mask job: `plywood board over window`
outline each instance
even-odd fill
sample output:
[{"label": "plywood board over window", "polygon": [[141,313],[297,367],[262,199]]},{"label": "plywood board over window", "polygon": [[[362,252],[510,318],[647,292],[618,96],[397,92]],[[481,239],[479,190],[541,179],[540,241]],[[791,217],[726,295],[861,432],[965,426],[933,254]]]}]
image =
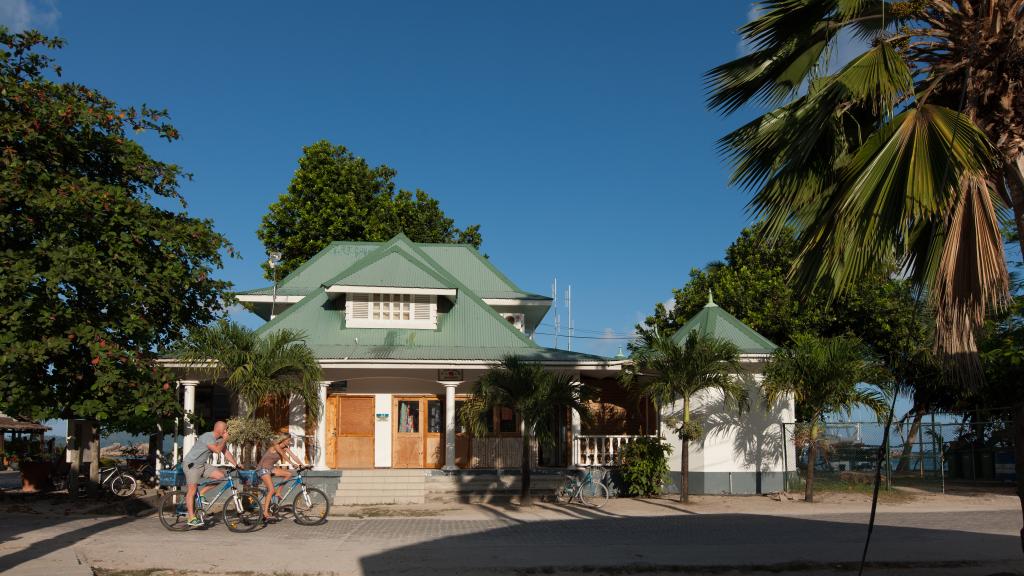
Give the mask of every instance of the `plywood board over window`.
[{"label": "plywood board over window", "polygon": [[374,468],[374,396],[364,396],[332,395],[328,398],[326,416],[328,425],[326,454],[328,466],[332,468]]}]

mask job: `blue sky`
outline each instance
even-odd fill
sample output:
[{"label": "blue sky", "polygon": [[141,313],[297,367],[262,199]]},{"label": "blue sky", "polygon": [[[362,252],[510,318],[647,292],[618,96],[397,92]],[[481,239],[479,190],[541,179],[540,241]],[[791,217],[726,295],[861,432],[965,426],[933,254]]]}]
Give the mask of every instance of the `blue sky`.
[{"label": "blue sky", "polygon": [[[736,28],[748,19],[749,2],[380,2],[300,4],[188,2],[164,3],[7,0],[0,7],[0,21],[16,27],[35,27],[68,40],[59,58],[66,79],[84,83],[123,103],[166,107],[184,137],[171,145],[145,140],[155,157],[180,164],[195,177],[181,188],[194,215],[210,218],[241,252],[243,259],[228,261],[222,274],[241,289],[264,285],[258,263],[266,256],[255,233],[267,206],[285,191],[303,146],[323,138],[344,145],[373,164],[385,163],[398,171],[399,185],[432,193],[459,225],[481,223],[485,251],[501,269],[527,290],[548,294],[557,274],[561,291],[572,283],[577,336],[623,335],[686,280],[689,270],[719,258],[747,221],[745,192],[727,187],[727,169],[714,150],[714,141],[745,117],[721,118],[704,108],[702,73],[740,53]],[[612,355],[625,340],[576,340],[575,349]],[[550,314],[540,331],[552,332]],[[550,346],[552,338],[540,334],[537,341]]]}]

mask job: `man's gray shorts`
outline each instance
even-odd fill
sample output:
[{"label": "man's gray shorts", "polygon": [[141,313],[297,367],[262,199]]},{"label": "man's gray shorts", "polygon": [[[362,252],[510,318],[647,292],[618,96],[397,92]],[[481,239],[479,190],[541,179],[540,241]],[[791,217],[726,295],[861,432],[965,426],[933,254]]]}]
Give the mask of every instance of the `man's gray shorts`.
[{"label": "man's gray shorts", "polygon": [[198,484],[205,478],[210,478],[215,470],[215,467],[211,466],[204,462],[198,462],[196,463],[187,463],[183,464],[183,468],[186,480],[186,484]]}]

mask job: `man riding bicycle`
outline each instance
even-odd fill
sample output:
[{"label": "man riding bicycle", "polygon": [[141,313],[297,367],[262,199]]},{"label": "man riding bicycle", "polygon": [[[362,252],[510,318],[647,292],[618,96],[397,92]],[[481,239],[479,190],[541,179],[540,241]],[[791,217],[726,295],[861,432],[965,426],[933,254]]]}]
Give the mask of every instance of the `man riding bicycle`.
[{"label": "man riding bicycle", "polygon": [[[187,525],[191,527],[201,526],[202,522],[196,517],[194,507],[195,496],[199,483],[205,478],[215,480],[223,480],[225,476],[224,472],[207,463],[213,453],[222,453],[228,462],[238,467],[237,461],[227,448],[228,431],[225,421],[217,421],[214,425],[212,432],[204,433],[197,438],[196,443],[185,456],[182,463],[187,485],[187,492],[186,501],[188,518]],[[200,496],[212,488],[214,484],[210,484],[200,491]]]}]

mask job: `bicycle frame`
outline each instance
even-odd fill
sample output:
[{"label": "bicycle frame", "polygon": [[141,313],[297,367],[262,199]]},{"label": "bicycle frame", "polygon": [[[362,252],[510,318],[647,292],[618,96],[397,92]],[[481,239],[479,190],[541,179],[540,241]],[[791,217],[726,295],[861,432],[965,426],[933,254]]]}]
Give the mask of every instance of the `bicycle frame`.
[{"label": "bicycle frame", "polygon": [[[286,484],[291,484],[281,497],[280,496],[279,501],[284,502],[297,486],[305,483],[301,473],[297,473],[291,478],[286,479],[276,482],[272,482],[276,493],[277,488]],[[265,490],[266,487],[261,482],[260,489]]]},{"label": "bicycle frame", "polygon": [[[230,474],[227,474],[224,479],[216,480],[209,480],[198,484],[195,495],[194,509],[198,510],[202,509],[204,513],[209,509],[211,509],[227,491],[231,491],[233,496],[237,495],[237,490]],[[215,485],[223,482],[223,485],[213,498],[200,500],[201,494],[201,489],[206,486]]]},{"label": "bicycle frame", "polygon": [[[581,495],[583,488],[589,483],[595,483],[593,475],[593,466],[587,466],[585,475],[581,479],[571,475],[566,474],[567,484],[571,485],[572,493],[569,502],[576,500],[582,500]],[[597,483],[604,483],[601,481]]]}]

